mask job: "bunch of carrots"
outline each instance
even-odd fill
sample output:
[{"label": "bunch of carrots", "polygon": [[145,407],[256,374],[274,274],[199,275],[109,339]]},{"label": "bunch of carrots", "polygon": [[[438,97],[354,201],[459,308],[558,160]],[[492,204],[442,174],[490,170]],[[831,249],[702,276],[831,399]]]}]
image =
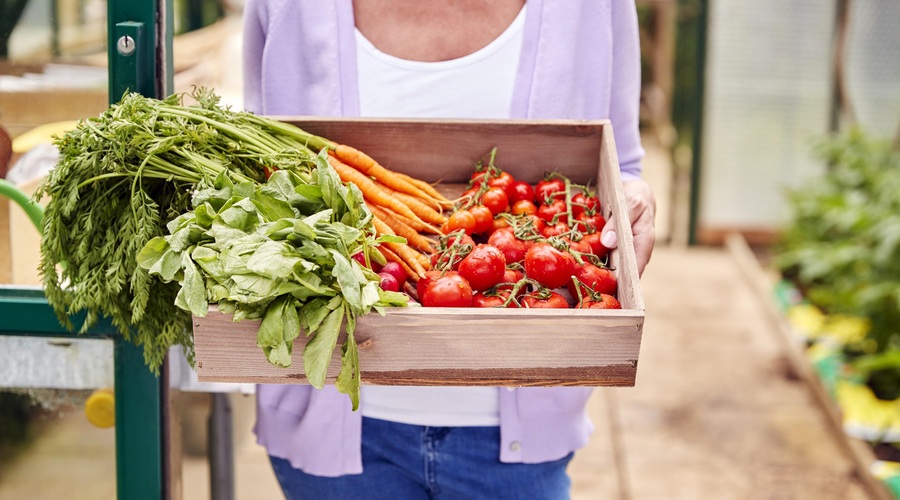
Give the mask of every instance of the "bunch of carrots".
[{"label": "bunch of carrots", "polygon": [[441,235],[440,227],[448,220],[442,213],[443,209],[452,207],[453,202],[442,195],[431,185],[419,179],[385,168],[365,153],[347,145],[337,144],[329,141],[327,146],[330,164],[344,182],[353,182],[363,194],[368,207],[373,214],[376,232],[380,235],[397,235],[406,239],[408,243],[386,243],[379,246],[378,251],[389,261],[397,262],[403,267],[411,281],[418,281],[431,267],[429,255],[435,251],[435,243],[423,234]]}]

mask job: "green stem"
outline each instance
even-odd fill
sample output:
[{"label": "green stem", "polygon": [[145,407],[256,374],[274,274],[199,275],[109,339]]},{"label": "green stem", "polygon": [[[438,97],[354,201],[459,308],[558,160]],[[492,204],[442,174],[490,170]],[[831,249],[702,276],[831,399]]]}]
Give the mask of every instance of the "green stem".
[{"label": "green stem", "polygon": [[255,146],[265,153],[275,153],[270,146],[262,142],[257,138],[234,126],[189,111],[184,108],[165,106],[165,111],[173,115],[204,123],[230,136],[235,139]]},{"label": "green stem", "polygon": [[40,233],[42,229],[41,221],[43,217],[44,209],[41,205],[31,200],[31,198],[13,184],[5,179],[0,179],[0,195],[7,197],[17,203],[23,210]]}]

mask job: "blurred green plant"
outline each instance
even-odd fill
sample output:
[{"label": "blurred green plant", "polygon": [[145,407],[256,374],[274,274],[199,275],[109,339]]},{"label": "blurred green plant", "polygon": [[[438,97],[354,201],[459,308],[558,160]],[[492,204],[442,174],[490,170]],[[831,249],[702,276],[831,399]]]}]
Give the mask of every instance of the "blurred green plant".
[{"label": "blurred green plant", "polygon": [[816,154],[829,166],[823,175],[787,193],[792,215],[777,249],[775,262],[785,277],[795,283],[808,301],[830,314],[847,314],[865,318],[871,326],[864,340],[844,346],[845,353],[858,360],[863,372],[871,377],[879,376],[882,394],[900,394],[900,292],[900,151],[894,149],[889,141],[872,138],[860,129],[851,129],[845,133],[828,139],[817,145]]}]

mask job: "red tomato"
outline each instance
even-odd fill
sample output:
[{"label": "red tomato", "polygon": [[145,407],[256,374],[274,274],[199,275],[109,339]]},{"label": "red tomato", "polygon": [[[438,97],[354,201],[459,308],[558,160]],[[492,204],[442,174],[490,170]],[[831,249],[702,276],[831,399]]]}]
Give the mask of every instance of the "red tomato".
[{"label": "red tomato", "polygon": [[407,279],[407,274],[404,268],[400,264],[396,262],[390,261],[383,266],[379,272],[379,274],[384,273],[390,274],[394,277],[398,284],[401,288],[405,283]]},{"label": "red tomato", "polygon": [[582,240],[587,242],[591,249],[591,253],[597,256],[602,258],[608,253],[609,249],[604,246],[601,241],[601,234],[602,233],[598,232],[591,233],[585,234]]},{"label": "red tomato", "polygon": [[[516,270],[507,268],[505,272],[502,281],[495,287],[499,290],[511,291],[517,283],[525,277],[523,272]],[[516,294],[520,297],[527,292],[527,287],[522,286]]]},{"label": "red tomato", "polygon": [[561,179],[555,178],[557,179],[543,180],[538,183],[535,188],[535,197],[539,203],[544,203],[553,198],[563,197],[565,193],[565,182]]},{"label": "red tomato", "polygon": [[426,271],[425,275],[419,279],[416,283],[416,290],[420,304],[422,301],[422,299],[426,293],[426,290],[429,284],[437,278],[441,277],[443,275],[443,271],[435,269]]},{"label": "red tomato", "polygon": [[592,250],[589,244],[587,243],[583,237],[581,240],[575,241],[569,238],[564,238],[570,250],[583,254],[591,254]]},{"label": "red tomato", "polygon": [[507,211],[509,204],[507,193],[503,189],[496,187],[492,187],[483,194],[481,198],[481,204],[487,207],[491,212],[495,216],[500,213]]},{"label": "red tomato", "polygon": [[451,215],[448,219],[448,232],[453,232],[461,229],[467,234],[473,234],[476,222],[475,216],[467,210],[459,210]]},{"label": "red tomato", "polygon": [[[486,295],[482,292],[476,292],[473,297],[472,306],[484,308],[489,307],[502,307],[509,296],[509,291],[501,292],[497,295]],[[505,307],[514,308],[518,307],[516,301],[512,301]]]},{"label": "red tomato", "polygon": [[542,234],[545,238],[549,238],[562,235],[568,232],[570,228],[563,222],[558,222],[558,223],[546,226],[542,232]]},{"label": "red tomato", "polygon": [[501,283],[507,283],[514,284],[524,278],[525,274],[521,271],[514,269],[507,268],[504,273],[504,275]]},{"label": "red tomato", "polygon": [[523,241],[518,239],[511,228],[504,228],[494,231],[488,239],[488,244],[492,245],[500,250],[503,254],[507,264],[523,261],[527,250],[527,244]]},{"label": "red tomato", "polygon": [[486,233],[492,231],[494,218],[492,212],[486,207],[481,205],[477,205],[467,209],[475,217],[475,224],[473,228],[473,233]]},{"label": "red tomato", "polygon": [[478,193],[479,189],[478,187],[473,187],[466,190],[461,194],[460,198],[466,198],[473,197]]},{"label": "red tomato", "polygon": [[468,281],[474,291],[486,290],[502,281],[506,265],[504,254],[497,247],[487,244],[482,244],[476,246],[460,263],[458,270],[460,275]]},{"label": "red tomato", "polygon": [[484,178],[486,174],[486,171],[476,171],[471,174],[469,184],[470,186],[477,189],[484,181]]},{"label": "red tomato", "polygon": [[586,296],[576,307],[578,308],[595,309],[621,309],[621,303],[614,297],[607,294],[599,294],[599,297]]},{"label": "red tomato", "polygon": [[560,251],[547,243],[537,243],[527,250],[524,265],[526,275],[551,289],[563,286],[569,281],[575,269],[575,260],[569,253]]},{"label": "red tomato", "polygon": [[573,216],[577,218],[580,214],[584,212],[586,207],[585,196],[583,193],[580,192],[573,195],[571,200],[572,208],[572,212]]},{"label": "red tomato", "polygon": [[473,291],[470,285],[464,278],[454,271],[448,271],[441,276],[439,272],[437,277],[420,279],[420,283],[427,280],[423,290],[419,292],[419,298],[422,305],[426,307],[469,307],[472,305]]},{"label": "red tomato", "polygon": [[546,226],[546,222],[535,214],[535,215],[528,216],[532,224],[532,227],[536,235],[542,235],[543,231]]},{"label": "red tomato", "polygon": [[590,232],[599,231],[602,229],[606,222],[605,218],[598,212],[592,214],[586,211],[577,217],[577,223],[574,225],[579,228],[582,232]]},{"label": "red tomato", "polygon": [[559,293],[552,291],[548,293],[538,291],[526,294],[521,300],[524,308],[568,308],[569,306],[565,298]]},{"label": "red tomato", "polygon": [[451,268],[456,268],[464,256],[475,247],[474,239],[462,231],[458,231],[442,237],[441,249],[431,255],[431,259],[432,267],[439,270],[443,270]]},{"label": "red tomato", "polygon": [[497,230],[510,227],[510,223],[506,218],[502,217],[497,217],[493,219],[493,224],[491,234]]},{"label": "red tomato", "polygon": [[[615,295],[617,288],[617,281],[615,276],[612,271],[588,263],[575,270],[574,276],[591,290],[597,293],[602,293],[610,295]],[[570,279],[567,284],[569,291],[573,297],[578,297],[575,281]],[[588,295],[582,291],[582,296]]]},{"label": "red tomato", "polygon": [[458,232],[454,234],[448,233],[444,239],[448,247],[456,246],[469,245],[474,247],[475,243],[471,236],[463,232]]},{"label": "red tomato", "polygon": [[515,215],[527,214],[529,215],[537,213],[537,208],[533,202],[528,200],[518,200],[513,203],[510,212]]},{"label": "red tomato", "polygon": [[488,185],[492,187],[498,187],[502,189],[506,194],[507,194],[508,198],[512,188],[512,185],[516,182],[512,175],[507,172],[501,172],[497,177],[493,178],[488,181]]},{"label": "red tomato", "polygon": [[568,217],[566,203],[558,198],[550,203],[540,205],[537,210],[537,215],[549,224],[560,222],[568,224]]},{"label": "red tomato", "polygon": [[533,203],[535,200],[535,191],[529,183],[522,181],[515,181],[512,185],[508,193],[510,203],[513,204],[519,201],[529,201]]}]

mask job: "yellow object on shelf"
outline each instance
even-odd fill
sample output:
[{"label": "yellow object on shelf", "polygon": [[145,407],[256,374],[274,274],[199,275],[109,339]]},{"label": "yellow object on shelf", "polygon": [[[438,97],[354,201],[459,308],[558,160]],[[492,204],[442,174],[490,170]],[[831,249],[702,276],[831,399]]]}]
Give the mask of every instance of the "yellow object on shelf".
[{"label": "yellow object on shelf", "polygon": [[97,427],[104,428],[115,426],[115,400],[113,391],[109,389],[99,389],[92,394],[87,400],[85,404],[85,414],[89,422]]},{"label": "yellow object on shelf", "polygon": [[54,136],[61,135],[77,126],[78,120],[70,120],[40,125],[29,130],[14,138],[12,144],[12,151],[17,154],[23,154],[39,144],[52,142]]}]

